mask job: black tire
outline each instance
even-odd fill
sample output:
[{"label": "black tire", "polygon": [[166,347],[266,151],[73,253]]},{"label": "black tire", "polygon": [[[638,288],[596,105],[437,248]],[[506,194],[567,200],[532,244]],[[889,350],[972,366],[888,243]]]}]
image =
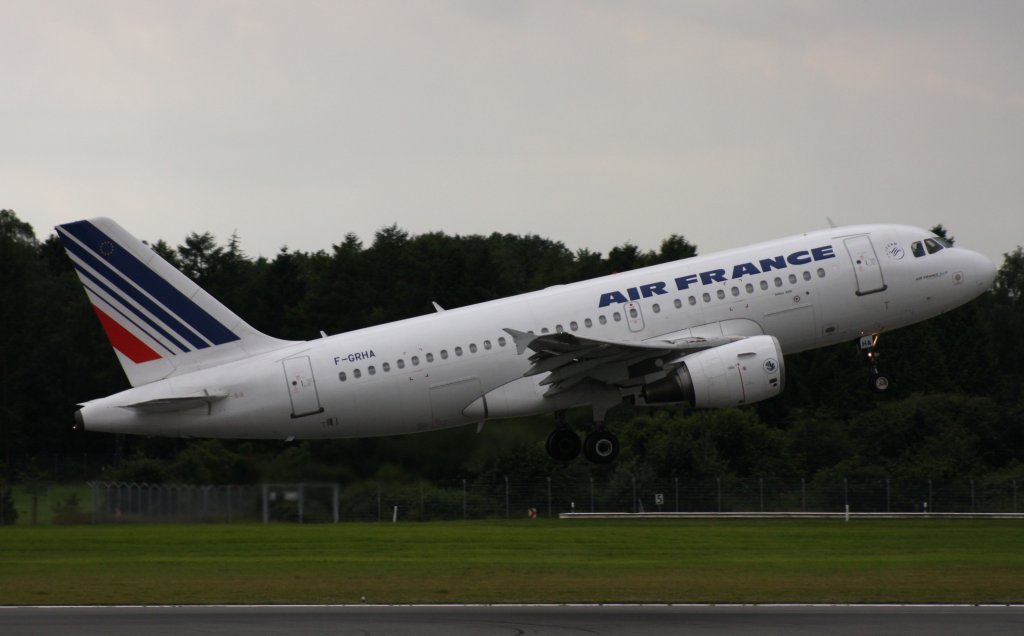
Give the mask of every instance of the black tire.
[{"label": "black tire", "polygon": [[559,428],[551,432],[548,437],[546,445],[547,452],[551,458],[560,461],[570,461],[579,456],[582,447],[582,443],[579,436],[573,431],[567,428]]},{"label": "black tire", "polygon": [[877,372],[876,372],[871,375],[870,382],[870,388],[877,393],[885,393],[890,387],[890,381],[887,375]]},{"label": "black tire", "polygon": [[610,432],[599,430],[591,433],[587,436],[583,444],[583,452],[588,461],[597,464],[608,464],[615,460],[619,453],[620,447],[618,439]]}]

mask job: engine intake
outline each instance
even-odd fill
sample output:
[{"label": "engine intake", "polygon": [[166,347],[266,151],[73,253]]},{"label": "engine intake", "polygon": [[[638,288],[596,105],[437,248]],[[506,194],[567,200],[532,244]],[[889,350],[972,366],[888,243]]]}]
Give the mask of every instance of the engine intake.
[{"label": "engine intake", "polygon": [[646,404],[662,404],[686,402],[697,408],[717,408],[744,405],[764,400],[780,394],[784,386],[784,369],[783,356],[777,338],[762,334],[686,356],[680,366],[667,377],[644,387],[643,397]]}]

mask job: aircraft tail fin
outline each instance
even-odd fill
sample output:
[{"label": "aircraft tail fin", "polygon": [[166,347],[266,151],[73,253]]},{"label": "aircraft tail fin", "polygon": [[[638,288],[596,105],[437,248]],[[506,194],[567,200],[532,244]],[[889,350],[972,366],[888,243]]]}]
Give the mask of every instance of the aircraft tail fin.
[{"label": "aircraft tail fin", "polygon": [[59,225],[56,230],[132,387],[191,371],[214,366],[286,346],[289,342],[267,336],[254,329],[143,243],[110,219],[97,218]]}]

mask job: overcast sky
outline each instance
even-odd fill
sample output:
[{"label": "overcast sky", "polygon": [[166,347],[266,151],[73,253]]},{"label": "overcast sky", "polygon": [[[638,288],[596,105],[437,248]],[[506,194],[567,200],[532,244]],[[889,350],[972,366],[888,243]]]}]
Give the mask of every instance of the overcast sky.
[{"label": "overcast sky", "polygon": [[0,208],[12,208],[44,238],[59,222],[108,215],[142,238],[179,244],[190,231],[210,231],[223,243],[236,230],[248,255],[273,256],[279,249],[326,250],[353,231],[369,244],[376,229],[395,223],[413,233],[531,233],[602,252],[628,241],[652,250],[672,232],[686,236],[704,252],[836,224],[889,221],[927,227],[942,222],[961,243],[1000,262],[1024,237],[1024,2],[858,1],[643,2],[303,1],[0,1]]}]

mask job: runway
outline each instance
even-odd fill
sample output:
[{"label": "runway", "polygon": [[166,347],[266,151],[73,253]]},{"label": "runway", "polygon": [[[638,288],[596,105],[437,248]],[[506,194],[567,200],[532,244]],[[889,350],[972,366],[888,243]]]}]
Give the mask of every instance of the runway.
[{"label": "runway", "polygon": [[278,634],[388,636],[408,635],[447,636],[454,634],[474,636],[549,635],[605,635],[640,634],[655,636],[674,634],[727,635],[823,634],[846,636],[870,634],[933,635],[1018,635],[1024,633],[1024,606],[885,606],[728,605],[720,606],[684,605],[662,606],[639,605],[499,606],[164,606],[142,607],[0,607],[0,632],[6,636],[52,635],[97,636],[125,635],[166,636],[197,632],[207,635],[274,635]]}]

